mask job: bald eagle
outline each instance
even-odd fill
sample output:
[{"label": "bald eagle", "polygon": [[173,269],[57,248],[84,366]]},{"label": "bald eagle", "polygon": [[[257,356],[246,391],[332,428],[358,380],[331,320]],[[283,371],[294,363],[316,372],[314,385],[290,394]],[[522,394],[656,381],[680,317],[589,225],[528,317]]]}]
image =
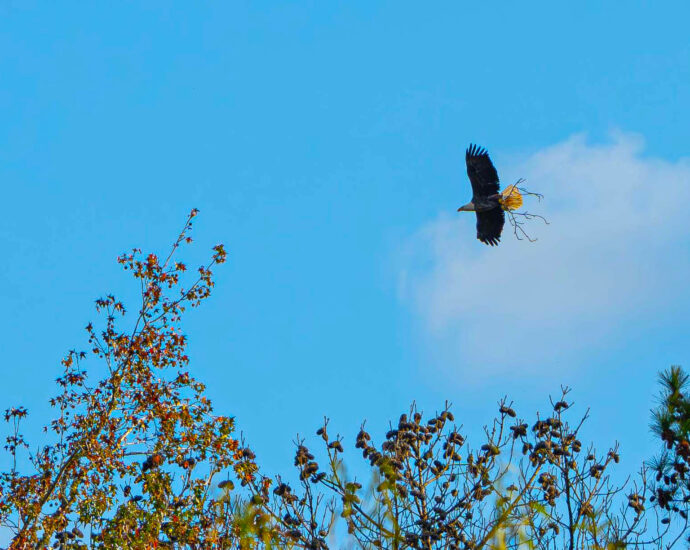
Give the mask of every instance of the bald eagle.
[{"label": "bald eagle", "polygon": [[458,211],[474,211],[477,219],[477,238],[483,243],[493,246],[498,245],[505,220],[504,210],[514,210],[522,206],[522,195],[515,185],[508,186],[503,192],[499,192],[499,180],[497,172],[486,150],[471,143],[466,152],[466,159],[467,171],[472,187],[472,201],[458,209]]}]

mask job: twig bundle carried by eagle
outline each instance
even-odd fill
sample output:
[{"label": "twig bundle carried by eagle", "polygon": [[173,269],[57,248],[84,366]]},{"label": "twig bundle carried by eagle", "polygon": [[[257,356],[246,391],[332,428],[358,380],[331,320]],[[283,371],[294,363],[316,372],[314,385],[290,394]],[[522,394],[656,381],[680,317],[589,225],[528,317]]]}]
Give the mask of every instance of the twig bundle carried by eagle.
[{"label": "twig bundle carried by eagle", "polygon": [[537,193],[532,193],[518,185],[525,180],[522,179],[500,191],[498,174],[486,150],[472,143],[466,151],[466,159],[467,171],[473,191],[472,201],[458,209],[458,211],[474,211],[477,218],[477,238],[483,243],[494,246],[499,243],[505,220],[505,213],[507,212],[514,234],[519,241],[525,238],[531,242],[535,241],[526,232],[523,226],[526,220],[538,218],[548,224],[547,220],[540,215],[516,211],[523,205],[523,196],[534,196],[541,200],[543,196]]}]

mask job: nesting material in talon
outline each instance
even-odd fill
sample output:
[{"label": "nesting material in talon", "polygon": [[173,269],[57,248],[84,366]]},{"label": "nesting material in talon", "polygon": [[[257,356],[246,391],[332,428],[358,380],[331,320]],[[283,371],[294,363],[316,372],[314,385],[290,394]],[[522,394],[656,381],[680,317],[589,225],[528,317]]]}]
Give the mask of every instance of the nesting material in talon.
[{"label": "nesting material in talon", "polygon": [[519,209],[523,203],[522,195],[517,186],[514,184],[505,188],[501,193],[499,198],[499,202],[503,210],[512,211]]}]

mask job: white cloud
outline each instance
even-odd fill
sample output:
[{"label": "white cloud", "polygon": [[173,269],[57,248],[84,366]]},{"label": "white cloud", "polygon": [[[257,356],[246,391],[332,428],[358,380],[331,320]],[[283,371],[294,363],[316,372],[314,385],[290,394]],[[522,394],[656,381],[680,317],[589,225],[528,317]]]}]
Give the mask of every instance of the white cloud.
[{"label": "white cloud", "polygon": [[544,203],[528,202],[528,209],[544,214],[551,223],[547,226],[532,220],[529,230],[538,242],[516,241],[507,224],[499,247],[489,248],[475,240],[474,214],[443,214],[417,232],[408,242],[401,261],[400,297],[419,313],[429,345],[449,351],[464,372],[509,373],[514,369],[540,371],[554,367],[552,362],[620,337],[620,326],[661,315],[677,300],[688,301],[687,283],[690,279],[688,209],[690,202],[690,159],[673,162],[643,156],[643,140],[637,136],[619,133],[606,145],[591,145],[580,135],[536,153],[519,165],[497,166],[504,185],[524,175],[527,187],[545,194]]}]

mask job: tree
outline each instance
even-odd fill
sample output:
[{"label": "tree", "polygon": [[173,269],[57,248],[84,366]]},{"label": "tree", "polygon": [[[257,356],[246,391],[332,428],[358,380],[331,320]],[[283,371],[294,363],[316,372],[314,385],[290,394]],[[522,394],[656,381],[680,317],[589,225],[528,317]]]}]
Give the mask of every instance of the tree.
[{"label": "tree", "polygon": [[306,548],[329,548],[324,535],[334,520],[336,504],[326,496],[336,495],[340,514],[358,548],[417,549],[472,549],[487,548],[594,549],[636,547],[663,548],[663,537],[647,527],[645,511],[646,489],[644,474],[623,493],[624,488],[612,485],[608,470],[620,461],[617,445],[600,454],[583,444],[578,436],[587,414],[572,426],[566,418],[571,405],[566,401],[569,391],[566,387],[557,401],[551,403],[551,413],[529,424],[520,419],[507,401],[499,403],[499,415],[487,429],[482,444],[472,449],[454,423],[454,417],[448,406],[425,420],[414,406],[393,425],[380,445],[375,445],[363,425],[355,444],[369,464],[375,481],[368,493],[356,479],[347,479],[343,465],[343,440],[339,437],[330,438],[327,420],[317,433],[323,443],[323,469],[302,440],[297,445],[295,464],[299,473],[299,489],[295,490],[278,478],[272,496],[257,482],[251,484],[266,513],[291,530],[293,538]]},{"label": "tree", "polygon": [[[681,535],[687,531],[690,496],[690,478],[687,474],[690,470],[690,399],[688,395],[690,377],[680,366],[673,366],[659,375],[659,383],[662,388],[658,407],[652,411],[652,430],[659,436],[663,443],[663,449],[659,456],[649,463],[655,475],[651,486],[654,493],[650,499],[666,516],[660,521],[669,526],[675,518],[680,525],[679,531]],[[690,536],[686,540],[690,543]]]},{"label": "tree", "polygon": [[[174,259],[181,246],[192,241],[189,233],[197,211],[193,209],[169,254],[162,262],[155,254],[143,255],[139,249],[123,255],[117,261],[140,283],[141,301],[130,330],[118,328],[127,310],[112,294],[96,301],[96,310],[106,318],[100,332],[90,323],[86,328],[90,350],[69,352],[62,362],[63,374],[57,381],[61,392],[50,402],[58,414],[44,430],[50,439],[24,460],[18,454],[29,447],[18,429],[27,412],[22,406],[6,410],[5,418],[14,428],[5,445],[13,459],[13,467],[0,475],[0,522],[15,533],[11,548],[44,548],[51,544],[64,548],[149,548],[174,544],[192,548],[227,547],[240,537],[241,526],[233,521],[239,517],[230,503],[217,501],[209,496],[213,481],[219,473],[232,468],[239,479],[250,480],[256,467],[247,459],[248,453],[233,436],[234,422],[230,417],[212,415],[212,405],[204,395],[204,385],[193,378],[187,370],[186,339],[178,326],[187,307],[197,307],[213,291],[212,267],[225,261],[227,255],[222,245],[216,246],[208,264],[199,268],[194,279],[184,286],[185,264]],[[89,358],[104,362],[108,376],[94,384],[81,364]],[[255,528],[254,535],[270,539],[272,535]]]}]

